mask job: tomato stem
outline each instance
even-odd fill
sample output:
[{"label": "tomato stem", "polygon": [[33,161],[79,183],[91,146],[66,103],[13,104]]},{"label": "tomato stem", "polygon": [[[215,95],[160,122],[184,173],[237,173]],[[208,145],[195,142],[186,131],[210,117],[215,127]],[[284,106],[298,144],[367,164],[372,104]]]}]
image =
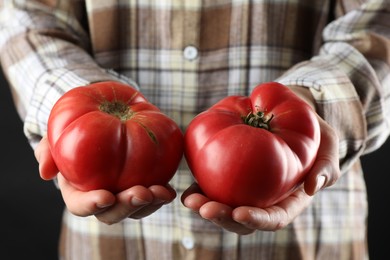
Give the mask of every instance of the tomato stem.
[{"label": "tomato stem", "polygon": [[258,128],[262,128],[268,130],[270,130],[270,123],[274,116],[273,114],[270,116],[266,116],[264,112],[260,111],[256,113],[254,113],[250,112],[244,119],[245,124]]},{"label": "tomato stem", "polygon": [[111,101],[106,101],[102,103],[101,103],[99,107],[101,111],[114,116],[118,118],[122,121],[125,121],[132,117],[133,113],[130,109],[129,105],[121,101],[117,101],[109,102]]}]

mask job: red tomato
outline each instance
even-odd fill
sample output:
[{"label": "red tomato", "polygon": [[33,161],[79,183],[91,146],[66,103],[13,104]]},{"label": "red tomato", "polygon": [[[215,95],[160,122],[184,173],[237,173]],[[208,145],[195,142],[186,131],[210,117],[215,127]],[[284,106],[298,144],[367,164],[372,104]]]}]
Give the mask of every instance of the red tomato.
[{"label": "red tomato", "polygon": [[164,114],[156,107],[147,101],[143,95],[131,87],[117,82],[102,82],[83,87],[78,87],[67,92],[57,101],[51,112],[48,123],[48,139],[54,160],[63,176],[77,188],[84,191],[99,189],[105,189],[116,193],[135,185],[150,186],[156,184],[164,185],[168,183],[175,173],[183,154],[183,134],[175,122]]},{"label": "red tomato", "polygon": [[192,172],[202,191],[211,199],[234,207],[243,206],[267,207],[281,201],[294,191],[303,181],[304,176],[309,170],[315,160],[320,141],[320,133],[319,124],[313,109],[285,86],[275,82],[270,82],[259,85],[255,88],[249,97],[241,96],[228,96],[207,110],[196,116],[189,125],[184,136],[185,148],[185,157]]}]

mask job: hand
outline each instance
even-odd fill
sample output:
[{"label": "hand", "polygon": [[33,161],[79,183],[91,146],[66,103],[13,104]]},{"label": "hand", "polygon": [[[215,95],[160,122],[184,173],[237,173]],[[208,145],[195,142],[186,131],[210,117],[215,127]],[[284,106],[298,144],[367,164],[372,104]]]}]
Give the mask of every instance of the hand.
[{"label": "hand", "polygon": [[72,214],[83,217],[93,215],[101,221],[107,224],[113,224],[121,221],[126,218],[132,218],[137,219],[145,217],[151,214],[160,208],[165,204],[172,202],[176,195],[175,190],[169,185],[165,186],[155,185],[148,188],[141,186],[134,186],[117,194],[113,194],[106,190],[95,190],[86,192],[78,190],[69,183],[59,172],[51,155],[49,145],[46,137],[43,137],[35,151],[35,155],[39,163],[40,177],[46,180],[50,180],[57,177],[58,181],[58,185],[61,191],[65,203],[68,209]]},{"label": "hand", "polygon": [[229,231],[242,235],[250,234],[257,230],[270,231],[275,231],[283,228],[287,225],[310,204],[312,197],[308,195],[304,192],[303,187],[300,188],[284,200],[277,204],[268,208],[260,208],[245,206],[234,208],[224,204],[214,201],[212,201],[203,194],[198,185],[195,183],[183,193],[182,200],[183,205],[191,209],[199,214],[203,218],[211,221],[217,225]]},{"label": "hand", "polygon": [[[200,216],[213,222],[217,225],[230,231],[240,234],[250,234],[256,230],[271,231],[275,231],[284,228],[289,224],[302,212],[310,205],[313,195],[321,189],[335,183],[340,176],[338,150],[338,138],[335,132],[325,121],[318,117],[321,131],[321,141],[316,160],[312,168],[308,174],[302,186],[288,197],[282,201],[268,208],[258,208],[245,206],[234,208],[228,206],[211,200],[204,195],[198,185],[194,184],[185,191],[181,199],[183,204],[187,207],[200,214]],[[300,95],[310,103],[310,96],[303,97],[304,89]]]},{"label": "hand", "polygon": [[[304,190],[309,195],[314,195],[317,191],[323,187],[331,186],[337,181],[341,174],[339,167],[339,156],[338,152],[339,148],[339,139],[335,130],[320,117],[317,115],[320,126],[321,136],[321,141],[316,160],[311,170],[307,176],[304,183]],[[299,86],[288,86],[292,91],[310,105],[315,111],[315,102],[313,97],[308,88]]]}]

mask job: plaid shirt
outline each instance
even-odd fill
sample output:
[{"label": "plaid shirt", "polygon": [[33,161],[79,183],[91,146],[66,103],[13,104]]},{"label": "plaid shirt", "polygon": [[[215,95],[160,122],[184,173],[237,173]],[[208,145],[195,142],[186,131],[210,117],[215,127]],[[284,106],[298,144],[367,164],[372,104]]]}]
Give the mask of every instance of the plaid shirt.
[{"label": "plaid shirt", "polygon": [[[178,199],[143,220],[128,220],[109,226],[99,223],[94,217],[78,218],[65,211],[61,239],[61,259],[115,260],[128,259],[343,259],[367,259],[366,231],[367,201],[364,180],[358,157],[376,149],[388,138],[390,113],[390,0],[317,0],[313,1],[283,0],[217,0],[134,1],[94,0],[11,1],[3,0],[0,4],[0,57],[5,74],[12,88],[17,109],[24,122],[25,133],[33,148],[46,132],[48,115],[55,101],[65,92],[74,87],[104,80],[117,80],[137,86],[148,99],[159,107],[184,129],[196,114],[228,95],[237,94],[247,95],[256,84],[268,81],[278,81],[287,85],[300,85],[310,89],[316,101],[318,114],[337,130],[340,138],[340,166],[344,174],[337,183],[316,195],[311,206],[284,229],[276,232],[257,232],[244,236],[225,231],[202,219],[183,206]],[[184,160],[172,182],[179,194],[193,181]]]}]

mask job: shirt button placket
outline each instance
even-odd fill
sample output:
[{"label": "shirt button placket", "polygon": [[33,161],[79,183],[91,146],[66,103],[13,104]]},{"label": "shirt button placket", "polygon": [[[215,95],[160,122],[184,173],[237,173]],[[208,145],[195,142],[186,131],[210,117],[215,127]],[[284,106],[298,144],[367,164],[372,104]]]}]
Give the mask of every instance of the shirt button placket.
[{"label": "shirt button placket", "polygon": [[185,47],[183,51],[183,55],[185,59],[190,60],[190,61],[196,59],[198,56],[198,49],[194,46],[190,45],[186,47]]},{"label": "shirt button placket", "polygon": [[194,240],[192,239],[194,238],[188,237],[183,237],[182,240],[182,244],[184,247],[185,248],[188,250],[190,250],[194,248],[195,244]]}]

